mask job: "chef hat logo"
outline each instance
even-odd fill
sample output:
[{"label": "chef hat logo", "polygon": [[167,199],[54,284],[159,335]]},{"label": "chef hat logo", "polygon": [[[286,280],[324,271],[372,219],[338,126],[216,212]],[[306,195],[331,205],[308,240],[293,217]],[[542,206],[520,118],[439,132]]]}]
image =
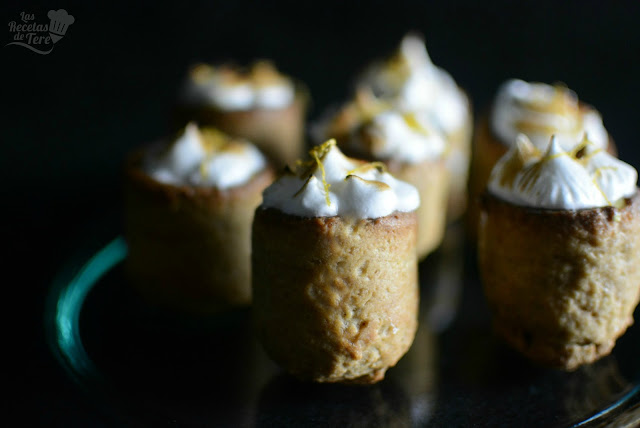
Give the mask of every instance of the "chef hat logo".
[{"label": "chef hat logo", "polygon": [[54,43],[58,42],[65,34],[69,25],[73,24],[75,20],[73,16],[68,14],[66,10],[62,9],[56,10],[50,10],[47,15],[50,20],[49,29],[49,33]]}]

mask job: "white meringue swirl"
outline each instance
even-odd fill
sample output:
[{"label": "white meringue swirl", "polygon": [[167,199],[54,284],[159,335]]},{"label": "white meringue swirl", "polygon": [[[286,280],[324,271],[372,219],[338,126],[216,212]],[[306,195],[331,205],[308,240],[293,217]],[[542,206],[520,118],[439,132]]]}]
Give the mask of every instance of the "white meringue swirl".
[{"label": "white meringue swirl", "polygon": [[376,62],[367,68],[358,82],[359,86],[366,86],[371,87],[376,95],[382,98],[391,100],[396,107],[403,111],[425,111],[432,115],[434,121],[443,133],[450,134],[454,133],[463,127],[469,116],[469,109],[468,100],[449,73],[433,64],[429,56],[423,39],[415,34],[407,34],[403,39],[395,56],[386,61]]},{"label": "white meringue swirl", "polygon": [[524,133],[536,147],[543,151],[547,145],[551,135],[555,135],[557,143],[565,150],[572,150],[582,139],[585,134],[596,147],[606,148],[608,144],[608,134],[603,124],[600,114],[593,109],[579,104],[577,96],[573,91],[561,86],[553,86],[542,83],[530,83],[517,79],[512,79],[505,82],[497,92],[491,115],[491,127],[496,136],[506,145],[511,145],[516,139],[518,134]]},{"label": "white meringue swirl", "polygon": [[331,140],[311,150],[312,160],[308,165],[301,166],[297,172],[290,172],[283,175],[264,191],[262,208],[275,208],[285,213],[303,217],[320,217],[343,216],[361,219],[384,217],[396,211],[409,212],[418,208],[420,202],[417,189],[411,185],[395,178],[374,164],[369,164],[344,156],[336,146],[335,140]]},{"label": "white meringue swirl", "polygon": [[256,147],[245,141],[232,140],[227,136],[215,131],[215,147],[207,143],[206,138],[196,124],[190,123],[176,141],[165,151],[161,153],[151,152],[145,162],[145,171],[156,180],[165,184],[198,186],[203,187],[214,187],[222,190],[240,186],[246,183],[256,174],[264,169],[267,165],[266,159]]},{"label": "white meringue swirl", "polygon": [[635,168],[615,158],[588,141],[583,141],[576,151],[568,152],[564,150],[553,136],[544,155],[534,146],[526,136],[520,134],[515,145],[503,156],[493,169],[488,187],[491,193],[517,205],[549,209],[562,209],[566,210],[595,208],[616,205],[624,198],[632,196],[635,192],[638,175]]}]

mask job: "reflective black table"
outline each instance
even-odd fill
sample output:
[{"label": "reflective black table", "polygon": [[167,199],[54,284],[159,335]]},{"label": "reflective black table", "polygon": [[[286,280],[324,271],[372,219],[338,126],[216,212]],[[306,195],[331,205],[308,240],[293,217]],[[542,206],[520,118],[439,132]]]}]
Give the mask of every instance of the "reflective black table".
[{"label": "reflective black table", "polygon": [[451,225],[441,248],[420,265],[421,300],[420,325],[413,346],[381,383],[371,386],[320,385],[300,382],[281,371],[264,353],[251,332],[249,310],[237,310],[202,319],[180,317],[149,306],[130,290],[121,268],[128,248],[115,227],[109,239],[97,239],[62,268],[50,291],[45,317],[49,347],[67,374],[93,402],[97,411],[115,426],[207,426],[258,427],[285,426],[341,426],[357,427],[380,426],[568,427],[577,426],[637,426],[640,422],[640,327],[633,325],[619,341],[611,355],[571,373],[534,366],[501,343],[491,332],[489,315],[478,278],[473,247],[466,242],[460,225]]}]

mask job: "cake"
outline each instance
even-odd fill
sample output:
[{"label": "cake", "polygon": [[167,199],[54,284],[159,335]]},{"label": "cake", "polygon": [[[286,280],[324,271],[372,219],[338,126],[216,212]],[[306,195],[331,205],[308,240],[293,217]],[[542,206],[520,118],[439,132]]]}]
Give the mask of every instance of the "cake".
[{"label": "cake", "polygon": [[264,191],[263,203],[256,210],[252,234],[253,301],[252,310],[257,336],[270,357],[288,372],[301,379],[317,382],[372,383],[382,380],[387,369],[395,364],[410,348],[416,331],[419,299],[416,249],[418,193],[414,187],[391,176],[381,166],[348,158],[341,153],[334,140],[312,148],[309,162],[299,162],[295,170],[288,170]]},{"label": "cake", "polygon": [[128,246],[126,270],[133,287],[151,304],[189,314],[207,314],[233,307],[247,306],[251,301],[250,256],[250,232],[255,208],[261,203],[263,190],[273,181],[274,172],[258,149],[246,141],[231,138],[215,129],[206,128],[200,129],[194,124],[190,124],[172,141],[166,141],[137,150],[127,160],[125,186],[125,236]]},{"label": "cake", "polygon": [[354,97],[334,112],[330,112],[314,129],[315,138],[324,140],[335,137],[339,147],[346,155],[375,162],[382,162],[393,176],[416,187],[419,191],[421,203],[417,211],[419,228],[417,247],[419,259],[423,259],[441,244],[446,226],[446,214],[449,191],[450,175],[446,165],[450,152],[446,137],[434,124],[431,116],[422,110],[416,112],[402,111],[393,108],[390,103],[376,98],[368,88],[360,88]]},{"label": "cake", "polygon": [[471,239],[475,241],[479,214],[478,199],[484,190],[493,167],[515,141],[518,134],[523,133],[529,138],[532,144],[543,152],[551,135],[555,135],[557,143],[565,150],[571,150],[581,143],[585,133],[592,145],[608,150],[610,154],[616,155],[615,145],[604,126],[600,114],[592,107],[578,100],[577,94],[561,84],[530,83],[517,79],[511,79],[502,84],[495,97],[491,110],[479,120],[474,138],[472,162],[469,183],[469,207],[467,215],[467,228]]},{"label": "cake", "polygon": [[467,202],[467,182],[471,151],[471,140],[473,128],[473,121],[470,102],[468,96],[456,83],[449,73],[433,64],[427,52],[423,39],[415,33],[410,33],[403,38],[397,51],[389,57],[374,62],[368,66],[358,78],[356,83],[358,87],[370,87],[375,95],[392,103],[394,107],[402,111],[415,112],[422,111],[431,117],[431,121],[446,138],[450,146],[450,152],[447,159],[447,167],[450,172],[450,185],[447,217],[452,221],[460,218],[465,210]]},{"label": "cake", "polygon": [[594,361],[611,352],[617,340],[633,322],[633,313],[640,297],[640,197],[636,186],[637,173],[634,168],[610,155],[602,148],[586,140],[569,153],[554,136],[543,153],[522,134],[518,140],[494,167],[487,190],[483,196],[479,230],[478,255],[480,271],[486,297],[493,314],[493,323],[498,334],[516,349],[537,363],[569,370]]},{"label": "cake", "polygon": [[180,127],[192,120],[203,126],[212,126],[235,137],[245,138],[255,144],[279,168],[299,158],[304,152],[305,147],[304,136],[305,119],[308,101],[308,93],[301,83],[280,73],[270,61],[257,61],[247,69],[228,64],[216,66],[202,63],[191,67],[181,90],[176,115],[176,121]]}]

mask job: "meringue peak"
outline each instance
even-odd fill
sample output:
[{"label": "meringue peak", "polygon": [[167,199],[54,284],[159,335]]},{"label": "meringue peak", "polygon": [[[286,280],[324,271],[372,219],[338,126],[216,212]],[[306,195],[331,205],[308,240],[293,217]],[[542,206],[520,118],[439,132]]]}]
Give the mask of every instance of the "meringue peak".
[{"label": "meringue peak", "polygon": [[623,198],[631,196],[636,191],[637,173],[634,168],[584,140],[580,143],[579,150],[565,151],[553,135],[544,154],[533,152],[526,137],[518,137],[516,143],[498,162],[492,172],[488,188],[490,192],[506,200],[518,205],[550,209],[580,209],[601,207],[615,205]]},{"label": "meringue peak", "polygon": [[336,145],[336,141],[332,139],[311,149],[309,153],[310,160],[297,162],[296,168],[278,178],[263,194],[263,206],[278,209],[288,214],[306,217],[347,216],[358,218],[376,218],[383,217],[397,211],[405,212],[417,209],[420,203],[417,189],[409,184],[394,178],[378,163],[368,163],[345,156]]}]

